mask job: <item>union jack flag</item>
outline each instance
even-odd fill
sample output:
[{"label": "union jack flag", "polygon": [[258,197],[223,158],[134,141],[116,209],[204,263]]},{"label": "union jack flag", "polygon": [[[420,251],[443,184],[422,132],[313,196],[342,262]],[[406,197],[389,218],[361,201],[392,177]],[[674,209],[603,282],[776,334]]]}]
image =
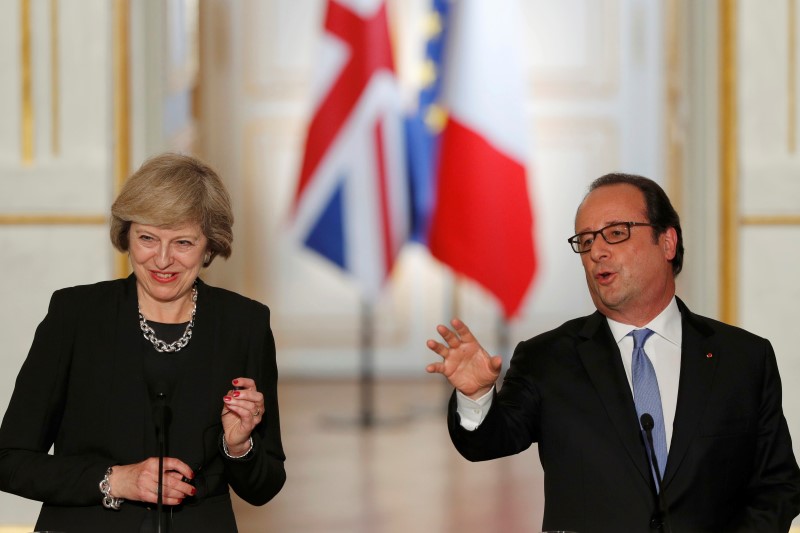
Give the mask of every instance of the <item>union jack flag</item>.
[{"label": "union jack flag", "polygon": [[400,93],[396,78],[387,21],[386,3],[382,0],[329,0],[325,16],[319,79],[315,87],[313,115],[308,128],[305,151],[291,216],[291,230],[298,242],[321,255],[350,275],[366,297],[373,298],[379,293],[409,232],[408,185],[406,179],[403,121]]}]

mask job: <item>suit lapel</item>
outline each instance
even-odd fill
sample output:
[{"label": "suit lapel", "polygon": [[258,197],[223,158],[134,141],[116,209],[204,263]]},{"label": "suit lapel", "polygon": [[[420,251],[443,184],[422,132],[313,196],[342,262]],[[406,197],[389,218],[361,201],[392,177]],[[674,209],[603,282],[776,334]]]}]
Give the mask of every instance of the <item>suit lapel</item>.
[{"label": "suit lapel", "polygon": [[598,312],[590,316],[579,335],[586,340],[579,343],[577,349],[586,370],[625,449],[645,480],[649,483],[650,475],[638,425],[633,398],[625,373],[620,354],[604,316]]},{"label": "suit lapel", "polygon": [[114,339],[112,345],[115,351],[108,356],[112,368],[110,372],[109,395],[117,399],[112,402],[114,412],[109,414],[114,428],[110,433],[116,442],[131,459],[141,458],[145,454],[153,453],[147,446],[149,432],[142,432],[142,427],[152,427],[152,416],[144,374],[142,351],[143,340],[138,327],[137,295],[135,277],[131,275],[120,292],[113,327],[110,331]]},{"label": "suit lapel", "polygon": [[[197,314],[195,321],[195,327],[191,341],[193,348],[190,360],[181,368],[171,405],[174,416],[170,430],[172,435],[205,435],[210,420],[215,427],[219,421],[222,408],[222,397],[226,389],[219,386],[221,372],[220,363],[224,358],[225,347],[219,345],[217,332],[221,326],[218,322],[217,313],[211,311],[218,309],[219,303],[214,301],[214,295],[203,282],[199,280],[198,287]],[[200,438],[193,439],[173,439],[174,445],[171,450],[179,456],[199,460],[216,452],[216,449],[204,449],[209,446],[201,447]],[[215,428],[214,436],[218,435],[220,428]]]},{"label": "suit lapel", "polygon": [[675,418],[673,425],[673,434],[664,477],[665,488],[676,474],[698,429],[712,386],[718,358],[713,356],[714,348],[712,332],[691,313],[682,301],[678,299],[679,308],[682,316],[682,336],[681,363],[678,395]]}]

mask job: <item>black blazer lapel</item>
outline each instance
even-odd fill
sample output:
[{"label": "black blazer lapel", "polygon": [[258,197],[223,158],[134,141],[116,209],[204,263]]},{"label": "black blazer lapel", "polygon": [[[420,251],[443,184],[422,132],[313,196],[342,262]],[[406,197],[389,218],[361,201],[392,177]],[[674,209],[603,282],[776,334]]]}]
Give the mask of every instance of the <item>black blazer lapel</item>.
[{"label": "black blazer lapel", "polygon": [[[221,431],[222,396],[232,385],[226,387],[222,365],[225,360],[226,350],[231,348],[225,346],[223,340],[221,318],[228,310],[222,308],[222,304],[202,281],[198,281],[198,298],[195,325],[191,341],[196,349],[192,353],[191,359],[182,370],[174,391],[174,397],[170,403],[174,413],[184,413],[183,417],[173,417],[170,434],[199,436],[193,440],[175,439],[171,452],[187,461],[194,468],[205,459],[217,453],[217,445]],[[209,419],[216,421],[208,427]]]},{"label": "black blazer lapel", "polygon": [[105,364],[110,366],[102,375],[106,376],[109,398],[115,398],[108,403],[113,407],[109,417],[110,431],[115,443],[111,449],[118,449],[122,457],[117,458],[122,462],[137,462],[152,454],[148,441],[155,442],[155,437],[148,439],[149,432],[142,432],[142,427],[154,427],[143,367],[143,340],[138,324],[138,301],[135,278],[132,274],[125,282],[118,294],[118,301],[101,303],[114,313],[106,317],[104,336],[108,339],[104,344],[114,350],[105,357]]},{"label": "black blazer lapel", "polygon": [[682,318],[682,338],[681,361],[678,396],[671,443],[664,478],[665,489],[677,473],[693,438],[699,429],[699,424],[709,397],[719,357],[714,357],[713,331],[695,317],[679,298],[678,303]]},{"label": "black blazer lapel", "polygon": [[578,335],[586,340],[579,342],[577,349],[586,370],[603,404],[614,429],[617,433],[631,459],[634,463],[645,481],[649,484],[650,474],[638,424],[633,398],[625,373],[620,354],[604,316],[597,312],[590,316]]}]

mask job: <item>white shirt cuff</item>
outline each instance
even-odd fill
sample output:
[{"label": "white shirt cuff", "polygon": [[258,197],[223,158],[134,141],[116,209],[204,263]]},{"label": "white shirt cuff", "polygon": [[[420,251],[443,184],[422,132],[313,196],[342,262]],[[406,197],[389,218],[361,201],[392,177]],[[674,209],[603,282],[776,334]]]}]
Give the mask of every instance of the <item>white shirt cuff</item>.
[{"label": "white shirt cuff", "polygon": [[463,428],[469,431],[474,431],[483,421],[491,406],[495,389],[493,386],[492,389],[482,396],[475,400],[471,399],[459,391],[456,390],[457,412],[460,416],[460,423]]}]

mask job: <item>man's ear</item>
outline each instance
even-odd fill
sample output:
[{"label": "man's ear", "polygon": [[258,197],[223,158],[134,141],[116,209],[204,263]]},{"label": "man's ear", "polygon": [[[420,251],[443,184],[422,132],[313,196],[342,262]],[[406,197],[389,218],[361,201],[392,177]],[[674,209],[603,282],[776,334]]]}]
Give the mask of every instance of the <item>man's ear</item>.
[{"label": "man's ear", "polygon": [[666,261],[670,261],[675,258],[678,240],[677,233],[674,227],[669,227],[662,235],[662,248],[665,254]]}]

